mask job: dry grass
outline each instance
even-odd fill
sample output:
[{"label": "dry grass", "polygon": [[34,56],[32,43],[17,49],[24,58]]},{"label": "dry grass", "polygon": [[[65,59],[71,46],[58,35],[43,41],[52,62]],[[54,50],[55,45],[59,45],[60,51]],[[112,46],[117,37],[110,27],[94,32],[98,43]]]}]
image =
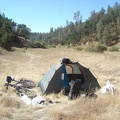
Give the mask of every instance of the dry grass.
[{"label": "dry grass", "polygon": [[[52,48],[50,49],[29,49],[25,51],[25,50],[21,49],[17,49],[16,48],[14,52],[9,52],[3,51],[0,55],[0,111],[0,120],[8,120],[12,119],[17,120],[40,120],[38,119],[45,120],[81,120],[100,120],[98,119],[105,120],[119,120],[120,118],[120,77],[119,79],[120,73],[120,63],[119,65],[120,58],[120,54],[119,52],[109,53],[111,52],[99,53],[92,53],[81,51],[77,51],[76,49],[70,48]],[[108,79],[116,86],[117,90],[116,94],[113,96],[109,95],[101,95],[99,91],[95,93],[98,95],[98,99],[79,98],[73,101],[69,101],[67,97],[67,96],[62,95],[61,93],[56,95],[54,94],[43,96],[47,101],[53,100],[53,104],[49,104],[44,108],[37,108],[30,106],[24,104],[16,94],[15,94],[13,89],[9,88],[8,92],[6,94],[4,91],[4,86],[5,80],[7,75],[9,75],[15,78],[15,79],[19,79],[23,77],[34,81],[37,83],[42,75],[49,67],[58,63],[60,59],[65,58],[63,57],[67,57],[73,60],[76,60],[82,63],[87,64],[87,66],[91,68],[99,79],[101,85],[105,85],[107,79]],[[40,89],[36,88],[35,90],[39,97],[40,94],[41,95]],[[55,103],[56,101],[60,102],[62,103]]]},{"label": "dry grass", "polygon": [[3,108],[5,109],[1,108],[0,109],[0,119],[4,118],[5,119],[12,119],[12,114],[9,108]]}]

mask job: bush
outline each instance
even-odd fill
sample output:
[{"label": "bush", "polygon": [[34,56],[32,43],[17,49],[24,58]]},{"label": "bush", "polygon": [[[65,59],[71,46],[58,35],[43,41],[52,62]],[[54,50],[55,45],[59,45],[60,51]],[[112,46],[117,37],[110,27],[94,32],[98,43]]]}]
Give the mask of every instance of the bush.
[{"label": "bush", "polygon": [[4,33],[3,33],[0,39],[0,46],[5,49],[9,51],[10,50],[12,50],[12,47],[13,43],[11,37],[12,36],[8,33],[6,32]]},{"label": "bush", "polygon": [[90,43],[89,46],[84,50],[91,52],[93,52],[95,47],[95,44],[94,43]]},{"label": "bush", "polygon": [[34,43],[37,48],[46,48],[44,44],[42,45],[39,41],[35,41]]},{"label": "bush", "polygon": [[83,50],[83,47],[80,46],[75,49],[80,51]]},{"label": "bush", "polygon": [[88,48],[86,48],[87,51],[92,52],[103,52],[107,50],[107,47],[104,45],[100,43],[94,44],[96,43],[92,43],[90,44],[89,44]]},{"label": "bush", "polygon": [[100,43],[98,43],[95,47],[94,51],[97,52],[102,52],[107,51],[107,47],[104,45]]},{"label": "bush", "polygon": [[109,48],[109,51],[112,52],[117,51],[118,52],[119,51],[119,47],[115,46],[113,46]]}]

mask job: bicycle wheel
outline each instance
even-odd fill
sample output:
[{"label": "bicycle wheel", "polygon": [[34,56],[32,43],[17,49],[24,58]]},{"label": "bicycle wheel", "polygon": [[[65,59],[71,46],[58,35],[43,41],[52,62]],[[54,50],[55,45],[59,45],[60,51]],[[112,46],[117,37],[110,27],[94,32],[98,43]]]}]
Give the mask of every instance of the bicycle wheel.
[{"label": "bicycle wheel", "polygon": [[29,80],[27,80],[21,79],[19,83],[23,85],[25,88],[29,88],[30,89],[36,87],[36,85],[33,81]]},{"label": "bicycle wheel", "polygon": [[37,96],[36,95],[35,91],[31,90],[27,89],[29,88],[20,87],[18,88],[15,89],[15,90],[18,95],[20,95],[20,93],[22,93],[26,94],[29,98],[33,98]]}]

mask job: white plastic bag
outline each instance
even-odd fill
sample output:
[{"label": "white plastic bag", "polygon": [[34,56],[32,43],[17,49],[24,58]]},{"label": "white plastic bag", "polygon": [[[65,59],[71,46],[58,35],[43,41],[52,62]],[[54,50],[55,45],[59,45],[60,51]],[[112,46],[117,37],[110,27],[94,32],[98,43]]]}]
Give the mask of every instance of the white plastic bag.
[{"label": "white plastic bag", "polygon": [[38,107],[44,107],[46,104],[46,100],[44,98],[40,97],[36,97],[32,99],[32,105]]},{"label": "white plastic bag", "polygon": [[116,90],[115,86],[112,85],[108,79],[106,86],[105,84],[105,86],[101,88],[101,92],[102,94],[109,93],[113,95],[114,95]]}]

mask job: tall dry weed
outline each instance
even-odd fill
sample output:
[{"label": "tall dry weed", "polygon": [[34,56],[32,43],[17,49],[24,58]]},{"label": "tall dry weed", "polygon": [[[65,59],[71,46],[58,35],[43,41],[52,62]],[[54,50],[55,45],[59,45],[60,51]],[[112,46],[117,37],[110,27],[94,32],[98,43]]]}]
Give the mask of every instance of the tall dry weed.
[{"label": "tall dry weed", "polygon": [[58,106],[54,107],[56,106],[50,106],[52,107],[47,109],[46,117],[50,119],[51,120],[62,120],[62,119],[64,115],[63,110],[61,110]]},{"label": "tall dry weed", "polygon": [[16,100],[14,96],[10,97],[12,96],[7,97],[9,96],[5,95],[2,97],[1,96],[0,102],[4,109],[4,106],[6,108],[7,107],[12,108],[16,108],[16,109],[20,108],[21,104],[19,100],[18,102],[17,98]]},{"label": "tall dry weed", "polygon": [[13,118],[11,111],[10,112],[9,108],[4,108],[6,107],[1,108],[0,106],[0,120],[11,119]]},{"label": "tall dry weed", "polygon": [[[74,120],[72,119],[77,120],[96,120],[100,118],[100,116],[105,116],[102,118],[106,119],[104,117],[106,116],[105,113],[107,114],[108,112],[108,107],[109,109],[109,113],[110,112],[114,111],[111,109],[110,108],[114,108],[117,104],[118,105],[118,101],[119,99],[118,95],[110,96],[112,95],[105,95],[107,96],[103,96],[99,97],[96,99],[80,98],[74,101],[73,102],[70,106],[66,107],[65,110],[60,111],[54,110],[55,112],[52,113],[53,116],[57,116],[58,118],[57,120],[59,120],[59,115],[63,117],[60,119],[67,120]],[[111,114],[111,116],[107,116],[107,118],[109,118],[113,116],[115,116]],[[119,106],[117,106],[118,109]]]}]

